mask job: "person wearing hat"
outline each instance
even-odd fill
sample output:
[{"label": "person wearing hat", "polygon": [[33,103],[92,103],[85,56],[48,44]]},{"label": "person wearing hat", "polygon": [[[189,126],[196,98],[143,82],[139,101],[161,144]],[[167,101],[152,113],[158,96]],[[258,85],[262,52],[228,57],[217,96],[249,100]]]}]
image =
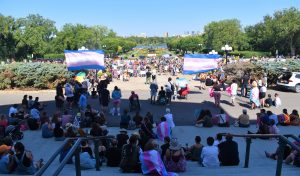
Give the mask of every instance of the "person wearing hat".
[{"label": "person wearing hat", "polygon": [[237,122],[236,122],[240,128],[241,127],[248,128],[250,125],[249,119],[249,115],[247,113],[247,109],[243,109],[243,113],[239,116]]},{"label": "person wearing hat", "polygon": [[8,167],[9,163],[12,158],[11,159],[11,155],[9,155],[9,151],[11,150],[11,146],[8,146],[3,144],[3,145],[0,146],[0,174],[9,174],[10,172]]},{"label": "person wearing hat", "polygon": [[169,149],[166,150],[166,153],[164,158],[164,162],[168,172],[185,172],[186,170],[186,165],[187,167],[185,155],[183,149],[181,145],[176,138],[172,138],[170,144]]}]

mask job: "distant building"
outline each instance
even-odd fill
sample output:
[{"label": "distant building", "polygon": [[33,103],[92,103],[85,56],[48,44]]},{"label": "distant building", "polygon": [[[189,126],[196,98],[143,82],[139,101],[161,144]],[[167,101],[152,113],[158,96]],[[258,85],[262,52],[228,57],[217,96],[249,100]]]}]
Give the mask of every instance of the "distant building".
[{"label": "distant building", "polygon": [[140,37],[147,38],[147,37],[146,33],[142,33],[138,36]]},{"label": "distant building", "polygon": [[163,35],[163,37],[168,38],[169,36],[168,32],[165,32]]}]

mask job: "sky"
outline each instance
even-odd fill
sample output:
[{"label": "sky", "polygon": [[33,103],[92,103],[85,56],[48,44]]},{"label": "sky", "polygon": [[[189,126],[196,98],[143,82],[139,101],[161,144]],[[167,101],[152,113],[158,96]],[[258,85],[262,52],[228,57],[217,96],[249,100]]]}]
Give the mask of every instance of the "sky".
[{"label": "sky", "polygon": [[183,34],[187,31],[196,31],[203,32],[204,26],[213,21],[236,18],[241,21],[243,27],[255,24],[262,21],[264,15],[272,15],[275,11],[293,7],[300,9],[300,0],[0,0],[0,14],[7,16],[12,16],[16,18],[25,17],[30,14],[39,14],[45,18],[55,21],[56,27],[60,30],[65,23],[78,23],[90,26],[95,25],[103,25],[114,30],[120,36],[126,36],[137,35],[144,33],[148,36],[163,36],[164,32],[168,32],[169,36]]}]

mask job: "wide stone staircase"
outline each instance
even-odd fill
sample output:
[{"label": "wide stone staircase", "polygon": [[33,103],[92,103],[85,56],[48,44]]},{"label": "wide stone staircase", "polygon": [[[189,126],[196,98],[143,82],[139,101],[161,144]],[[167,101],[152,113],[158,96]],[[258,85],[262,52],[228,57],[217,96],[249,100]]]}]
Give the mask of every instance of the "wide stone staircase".
[{"label": "wide stone staircase", "polygon": [[[187,167],[187,171],[183,173],[177,173],[180,175],[199,175],[208,176],[219,175],[230,176],[234,175],[251,176],[255,175],[260,176],[271,176],[275,175],[277,161],[269,159],[265,157],[264,151],[273,152],[275,151],[278,145],[278,141],[274,139],[265,140],[259,139],[253,139],[251,144],[250,153],[249,168],[244,168],[246,148],[246,138],[237,137],[233,139],[238,142],[239,148],[240,163],[239,166],[229,167],[208,168],[200,167],[197,162],[188,162]],[[247,130],[254,132],[258,129],[254,126],[245,129],[236,127],[224,128],[217,127],[209,128],[199,128],[191,126],[177,126],[173,131],[173,137],[177,138],[184,147],[186,143],[191,146],[194,142],[195,135],[201,136],[203,145],[206,145],[206,139],[209,135],[215,137],[216,134],[220,132],[224,133],[241,134],[247,134]],[[45,139],[41,138],[41,131],[26,131],[24,137],[23,142],[28,150],[32,151],[34,156],[34,160],[38,160],[42,157],[46,162],[64,142],[53,141],[55,139]],[[119,171],[119,168],[114,168],[106,167],[105,164],[100,169],[100,171],[96,171],[96,169],[84,170],[81,171],[81,175],[85,176],[104,175],[112,176],[115,175],[123,175],[127,176],[134,175],[142,175],[140,174],[124,174]],[[282,171],[282,175],[295,176],[300,176],[300,168],[291,165],[283,164]],[[65,166],[59,175],[65,176],[76,175],[74,164]],[[293,134],[298,136],[299,132],[299,127],[280,127],[281,134]],[[43,175],[51,176],[60,164],[57,157]],[[118,133],[119,128],[113,127],[109,127],[109,134],[114,135]],[[129,130],[129,134],[135,132]]]}]

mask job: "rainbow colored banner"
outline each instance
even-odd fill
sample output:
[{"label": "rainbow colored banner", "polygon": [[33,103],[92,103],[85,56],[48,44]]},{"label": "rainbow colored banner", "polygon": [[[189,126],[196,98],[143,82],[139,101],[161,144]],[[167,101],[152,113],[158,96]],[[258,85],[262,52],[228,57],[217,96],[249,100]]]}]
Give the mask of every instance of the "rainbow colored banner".
[{"label": "rainbow colored banner", "polygon": [[65,54],[66,62],[68,70],[72,71],[76,70],[93,69],[101,70],[105,69],[104,58],[104,51],[100,50],[79,50],[81,51],[73,50],[65,50],[64,52]]}]

